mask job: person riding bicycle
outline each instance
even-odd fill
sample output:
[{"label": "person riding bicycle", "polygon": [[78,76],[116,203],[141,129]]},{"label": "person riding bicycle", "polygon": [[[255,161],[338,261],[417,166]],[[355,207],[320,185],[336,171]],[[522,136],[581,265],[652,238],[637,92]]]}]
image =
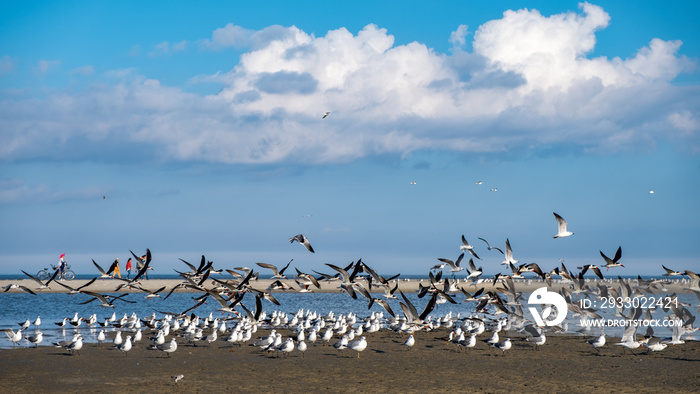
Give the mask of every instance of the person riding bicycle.
[{"label": "person riding bicycle", "polygon": [[59,276],[58,274],[60,280],[64,280],[64,276],[67,264],[65,260],[65,253],[64,253],[60,255],[58,266],[59,274]]}]

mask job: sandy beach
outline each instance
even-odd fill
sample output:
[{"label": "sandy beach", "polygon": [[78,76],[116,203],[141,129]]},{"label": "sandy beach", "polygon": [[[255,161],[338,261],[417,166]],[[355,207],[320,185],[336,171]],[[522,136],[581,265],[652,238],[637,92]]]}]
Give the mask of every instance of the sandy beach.
[{"label": "sandy beach", "polygon": [[[115,279],[98,279],[85,290],[101,293],[126,292],[142,292],[141,290],[126,287],[116,290],[118,286],[125,282]],[[39,288],[38,283],[30,279],[22,279],[18,280],[0,280],[0,287],[4,287],[10,284],[15,284],[24,286],[38,293],[67,293],[71,291],[54,283],[50,284],[50,288]],[[174,286],[184,282],[183,280],[171,279],[150,279],[140,281],[140,286],[154,291],[164,286],[166,295]],[[504,287],[500,282],[494,285],[490,279],[480,283],[471,286],[471,282],[458,281],[456,285],[471,293],[483,287],[485,292]],[[405,293],[417,292],[420,286],[428,286],[430,283],[429,279],[412,279],[410,280],[397,280],[399,289]],[[530,280],[515,280],[516,287],[518,292],[530,292],[547,284],[542,281]],[[664,282],[665,292],[687,292],[688,283],[677,281]],[[339,281],[332,282],[320,281],[321,288],[310,287],[313,292],[339,292]],[[259,290],[266,290],[274,280],[270,279],[259,279],[250,283],[252,287]],[[89,280],[73,280],[61,282],[71,287],[76,288],[86,284]],[[556,292],[563,286],[567,286],[571,283],[555,280],[549,289]],[[286,285],[291,286],[291,290],[285,291],[296,291],[300,289],[293,279],[281,279]],[[613,283],[609,280],[603,281],[587,279],[585,283],[594,288],[596,283]],[[372,286],[371,292],[384,292],[383,288]],[[212,281],[207,281],[208,289],[219,285]],[[8,292],[24,292],[20,288],[8,289]],[[177,289],[176,292],[192,292],[192,289]],[[636,279],[629,283],[636,284]],[[274,293],[281,290],[273,290]]]},{"label": "sandy beach", "polygon": [[[432,332],[416,332],[416,346],[409,350],[402,344],[408,335],[385,330],[367,335],[368,348],[359,355],[350,349],[339,351],[330,346],[317,344],[302,354],[295,351],[286,356],[269,354],[247,343],[239,348],[221,340],[209,344],[201,342],[195,347],[180,339],[178,350],[170,357],[159,351],[147,349],[149,342],[146,338],[126,354],[115,349],[112,343],[86,344],[79,355],[70,355],[63,349],[48,346],[0,350],[0,386],[12,393],[39,392],[163,392],[167,391],[188,392],[451,392],[586,392],[611,391],[624,393],[641,392],[698,392],[700,388],[700,342],[691,342],[649,354],[642,348],[623,354],[621,346],[607,345],[598,353],[585,343],[586,337],[548,336],[546,344],[537,351],[517,333],[507,333],[513,340],[513,347],[504,354],[479,342],[474,350],[460,350],[444,340],[449,331],[443,328]],[[170,377],[180,374],[185,376],[177,385]],[[268,330],[259,330],[253,338],[267,334]],[[290,332],[282,328],[281,333],[286,337]]]}]

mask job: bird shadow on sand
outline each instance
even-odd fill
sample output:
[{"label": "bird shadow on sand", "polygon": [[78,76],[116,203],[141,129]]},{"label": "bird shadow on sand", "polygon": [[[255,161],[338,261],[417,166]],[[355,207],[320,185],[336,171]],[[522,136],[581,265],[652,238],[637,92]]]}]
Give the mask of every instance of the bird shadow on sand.
[{"label": "bird shadow on sand", "polygon": [[371,351],[379,354],[382,354],[387,353],[385,351],[377,349],[370,349]]}]

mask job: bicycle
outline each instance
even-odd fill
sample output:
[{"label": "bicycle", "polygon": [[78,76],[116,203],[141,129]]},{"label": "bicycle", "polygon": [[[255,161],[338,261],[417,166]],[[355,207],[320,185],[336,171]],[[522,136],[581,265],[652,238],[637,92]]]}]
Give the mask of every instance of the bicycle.
[{"label": "bicycle", "polygon": [[[48,268],[44,268],[37,273],[37,278],[42,281],[49,279],[58,268],[56,265],[51,264],[51,270]],[[75,277],[75,273],[70,269],[70,265],[66,263],[66,268],[63,272],[63,279],[69,280],[73,280]]]}]

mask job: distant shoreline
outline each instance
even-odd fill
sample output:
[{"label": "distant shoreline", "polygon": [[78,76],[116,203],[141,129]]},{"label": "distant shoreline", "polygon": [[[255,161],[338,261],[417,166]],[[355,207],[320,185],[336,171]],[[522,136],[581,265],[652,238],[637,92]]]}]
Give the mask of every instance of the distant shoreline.
[{"label": "distant shoreline", "polygon": [[[139,293],[144,291],[134,288],[130,289],[126,287],[116,290],[117,286],[125,282],[117,279],[99,279],[84,289],[101,293]],[[0,281],[1,288],[10,284],[14,284],[27,287],[38,294],[45,293],[68,293],[71,291],[59,285],[50,284],[50,288],[40,289],[38,283],[31,279],[14,280],[4,279]],[[181,279],[149,279],[140,281],[140,286],[152,291],[165,287],[161,293],[167,294],[173,287],[185,282]],[[487,279],[482,282],[474,284],[460,280],[456,280],[456,293],[461,288],[468,292],[473,293],[483,287],[485,291],[497,290],[504,287],[501,281],[494,286],[492,280]],[[688,280],[678,279],[663,280],[663,289],[654,289],[653,293],[687,293]],[[405,293],[418,292],[420,285],[428,286],[431,281],[427,278],[420,279],[397,279],[398,288]],[[530,292],[547,285],[544,281],[531,279],[516,279],[515,284],[517,292]],[[321,289],[311,286],[312,292],[321,293],[331,293],[341,291],[338,281],[320,281]],[[251,286],[258,290],[266,290],[275,280],[273,279],[261,279],[251,282]],[[618,279],[586,279],[586,285],[593,287],[597,284],[604,283],[610,284],[617,283]],[[79,287],[87,283],[89,279],[76,279],[74,280],[60,282],[74,288]],[[570,286],[570,281],[552,280],[551,290],[556,291],[565,286]],[[284,292],[297,292],[299,288],[294,279],[282,279],[281,281],[293,288]],[[372,286],[371,293],[384,293],[384,287]],[[174,290],[178,292],[198,292],[194,289],[182,288]],[[23,289],[10,289],[5,293],[23,293]],[[628,283],[637,285],[637,279],[627,279]],[[219,286],[210,279],[206,281],[209,289],[212,282],[215,286]],[[359,282],[366,287],[368,283],[363,280]],[[273,290],[270,292],[283,292],[282,290]]]}]

